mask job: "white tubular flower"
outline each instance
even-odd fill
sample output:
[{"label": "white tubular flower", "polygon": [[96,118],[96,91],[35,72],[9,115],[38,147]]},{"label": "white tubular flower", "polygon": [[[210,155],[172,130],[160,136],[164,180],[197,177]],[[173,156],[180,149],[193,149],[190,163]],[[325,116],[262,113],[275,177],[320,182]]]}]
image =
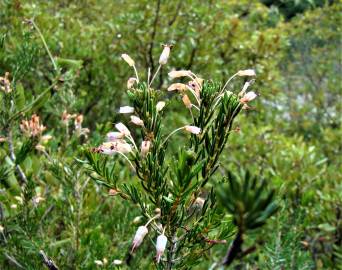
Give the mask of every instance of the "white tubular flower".
[{"label": "white tubular flower", "polygon": [[187,125],[189,126],[185,126],[185,130],[193,134],[197,135],[201,133],[201,129],[199,127],[193,126]]},{"label": "white tubular flower", "polygon": [[151,142],[151,141],[146,140],[142,142],[141,147],[141,155],[145,157],[149,151],[150,150]]},{"label": "white tubular flower", "polygon": [[168,91],[173,91],[177,90],[180,91],[184,91],[188,88],[187,87],[185,84],[181,83],[173,83],[175,84],[171,84],[168,88]]},{"label": "white tubular flower", "polygon": [[134,60],[127,54],[122,54],[121,56],[126,63],[128,63],[129,66],[133,67],[135,64]]},{"label": "white tubular flower", "polygon": [[129,106],[122,106],[124,107],[120,107],[119,112],[119,113],[126,114],[132,113],[134,112],[134,108]]},{"label": "white tubular flower", "polygon": [[137,230],[132,243],[132,247],[131,251],[134,252],[134,250],[140,246],[143,241],[144,238],[148,232],[148,228],[145,226],[139,226]]},{"label": "white tubular flower", "polygon": [[94,263],[99,266],[103,266],[103,262],[100,260],[95,260]]},{"label": "white tubular flower", "polygon": [[117,123],[115,126],[117,130],[126,136],[129,136],[130,135],[130,131],[128,129],[124,124],[120,122],[121,123]]},{"label": "white tubular flower", "polygon": [[137,78],[132,77],[128,79],[127,84],[127,89],[129,89],[133,88],[134,84],[138,82]]},{"label": "white tubular flower", "polygon": [[158,112],[162,110],[165,106],[165,102],[163,101],[161,101],[156,104],[156,108]]},{"label": "white tubular flower", "polygon": [[143,120],[136,116],[130,116],[131,120],[132,123],[139,126],[144,126],[144,124]]},{"label": "white tubular flower", "polygon": [[98,147],[98,152],[106,155],[113,155],[116,151],[116,150],[113,143],[111,142],[106,142],[104,143]]},{"label": "white tubular flower", "polygon": [[192,104],[188,96],[186,95],[185,94],[182,98],[182,100],[185,106],[189,109],[192,107]]},{"label": "white tubular flower", "polygon": [[189,77],[191,75],[191,71],[187,70],[181,70],[177,71],[172,71],[168,73],[168,76],[172,79],[183,77]]},{"label": "white tubular flower", "polygon": [[251,84],[250,82],[245,82],[245,83],[242,89],[238,95],[240,97],[244,96],[246,92],[246,91]]},{"label": "white tubular flower", "polygon": [[254,70],[252,69],[248,69],[246,70],[242,70],[238,71],[237,75],[240,76],[256,76],[256,74]]},{"label": "white tubular flower", "polygon": [[165,250],[167,242],[167,238],[164,234],[157,236],[156,251],[156,259],[157,263],[159,263],[162,256]]},{"label": "white tubular flower", "polygon": [[117,265],[121,265],[122,264],[122,260],[115,259],[112,264]]},{"label": "white tubular flower", "polygon": [[205,80],[201,78],[197,78],[193,80],[188,82],[188,86],[195,91],[195,92],[198,97],[200,96],[200,92],[204,81]]},{"label": "white tubular flower", "polygon": [[240,99],[241,104],[242,103],[247,103],[253,100],[257,97],[257,94],[254,92],[252,91],[247,93]]},{"label": "white tubular flower", "polygon": [[116,153],[117,152],[124,153],[122,154],[128,153],[132,151],[132,149],[131,145],[122,140],[117,140],[113,142],[106,142],[101,145],[98,149],[100,153],[107,155],[112,155]]},{"label": "white tubular flower", "polygon": [[106,138],[107,136],[107,141],[111,142],[115,141],[119,139],[123,139],[124,138],[124,134],[120,132],[109,132],[108,134],[107,132]]},{"label": "white tubular flower", "polygon": [[116,143],[116,147],[117,151],[125,154],[131,152],[132,150],[132,149],[131,145],[123,141],[117,141]]},{"label": "white tubular flower", "polygon": [[173,46],[169,45],[164,45],[163,44],[164,48],[160,56],[159,60],[159,64],[161,65],[165,65],[167,63],[170,53],[171,47]]}]

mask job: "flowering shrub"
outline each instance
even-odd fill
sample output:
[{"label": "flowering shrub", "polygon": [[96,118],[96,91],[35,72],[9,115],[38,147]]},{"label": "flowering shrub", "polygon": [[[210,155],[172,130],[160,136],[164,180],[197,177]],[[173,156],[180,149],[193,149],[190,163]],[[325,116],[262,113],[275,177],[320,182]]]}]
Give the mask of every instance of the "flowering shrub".
[{"label": "flowering shrub", "polygon": [[[228,178],[231,183],[227,191],[225,187],[213,188],[214,182],[209,189],[208,184],[219,167],[220,156],[232,134],[238,131],[233,122],[241,111],[249,108],[248,104],[258,96],[253,92],[247,92],[248,88],[253,82],[254,70],[241,70],[228,79],[223,87],[218,83],[202,79],[189,70],[178,70],[169,72],[170,79],[182,81],[173,83],[165,90],[153,89],[153,82],[162,66],[166,65],[172,47],[165,44],[159,60],[159,66],[152,77],[149,71],[146,83],[140,80],[134,60],[125,53],[121,56],[133,70],[136,77],[129,78],[127,84],[127,93],[132,105],[120,107],[119,114],[130,114],[130,128],[121,122],[115,124],[116,131],[109,132],[104,143],[86,152],[91,177],[98,183],[108,186],[110,194],[119,196],[130,201],[139,207],[146,220],[146,224],[138,228],[132,242],[131,255],[143,244],[149,245],[143,240],[149,237],[156,243],[155,262],[164,269],[181,268],[195,263],[208,249],[217,244],[225,244],[227,236],[235,232],[222,223],[222,214],[217,206],[216,191],[219,191],[223,204],[233,216],[233,221],[237,228],[237,236],[223,261],[215,264],[229,265],[235,259],[249,254],[242,249],[243,235],[249,230],[260,226],[278,209],[273,201],[273,192],[269,193],[265,190],[265,182],[259,183],[259,179],[250,180],[248,172],[245,179],[239,180],[231,174]],[[169,114],[167,96],[182,101],[188,112],[188,123],[175,129],[169,133],[165,133],[165,115]],[[115,160],[122,157],[131,170],[129,179],[119,179],[115,173],[115,165],[110,164],[108,156],[114,156]],[[226,90],[227,84],[237,76],[249,78],[238,95]],[[170,142],[175,139],[175,133],[184,133],[178,144],[177,153],[168,148]]]}]

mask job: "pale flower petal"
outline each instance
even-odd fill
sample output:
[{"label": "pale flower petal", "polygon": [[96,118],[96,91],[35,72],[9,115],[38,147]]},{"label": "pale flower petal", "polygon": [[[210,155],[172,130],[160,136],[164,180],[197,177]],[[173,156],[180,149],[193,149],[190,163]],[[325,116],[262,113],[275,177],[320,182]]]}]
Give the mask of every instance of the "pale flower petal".
[{"label": "pale flower petal", "polygon": [[109,142],[115,141],[119,139],[123,139],[125,135],[123,133],[119,132],[109,132],[108,134],[107,132],[106,138],[107,136],[107,141],[111,141]]},{"label": "pale flower petal", "polygon": [[136,116],[130,116],[131,120],[132,123],[139,126],[144,126],[144,124],[143,120]]},{"label": "pale flower petal", "polygon": [[133,88],[134,84],[138,82],[138,80],[136,78],[132,77],[128,79],[127,84],[127,89],[129,89]]},{"label": "pale flower petal", "polygon": [[240,76],[256,76],[256,74],[254,70],[252,69],[248,69],[246,70],[242,70],[238,71],[237,75]]},{"label": "pale flower petal", "polygon": [[170,53],[171,47],[173,46],[169,45],[164,45],[163,44],[164,48],[160,56],[159,60],[159,64],[161,65],[165,65],[167,63]]},{"label": "pale flower petal", "polygon": [[145,157],[149,151],[150,150],[151,142],[151,141],[146,140],[142,142],[141,147],[141,155]]},{"label": "pale flower petal", "polygon": [[191,75],[191,71],[187,70],[182,70],[176,71],[177,70],[173,71],[172,71],[168,73],[168,76],[172,79],[183,77],[189,77]]},{"label": "pale flower petal", "polygon": [[137,248],[140,246],[143,241],[144,238],[148,232],[148,228],[145,226],[139,226],[134,237],[132,245],[132,252]]},{"label": "pale flower petal", "polygon": [[129,66],[133,67],[135,64],[134,60],[127,54],[122,54],[121,56],[126,63],[128,63]]},{"label": "pale flower petal", "polygon": [[120,122],[121,123],[117,123],[115,126],[117,130],[126,136],[129,136],[130,135],[130,131],[129,130],[124,124]]},{"label": "pale flower petal", "polygon": [[120,107],[119,112],[119,113],[126,114],[132,113],[134,112],[134,108],[129,106],[122,106],[124,107]]},{"label": "pale flower petal", "polygon": [[162,110],[165,106],[166,103],[163,101],[161,101],[156,104],[156,109],[158,112]]},{"label": "pale flower petal", "polygon": [[187,125],[189,126],[185,126],[185,130],[193,134],[197,135],[201,133],[201,129],[199,127],[193,126]]},{"label": "pale flower petal", "polygon": [[185,84],[181,83],[173,83],[175,84],[171,84],[168,88],[168,91],[173,91],[177,90],[180,91],[184,91],[188,88],[187,87]]},{"label": "pale flower petal", "polygon": [[167,238],[166,236],[162,234],[157,237],[156,250],[156,259],[157,263],[159,263],[162,256],[165,250],[167,242]]},{"label": "pale flower petal", "polygon": [[257,97],[257,94],[254,92],[252,91],[247,93],[240,99],[241,104],[242,103],[247,103],[253,100]]}]

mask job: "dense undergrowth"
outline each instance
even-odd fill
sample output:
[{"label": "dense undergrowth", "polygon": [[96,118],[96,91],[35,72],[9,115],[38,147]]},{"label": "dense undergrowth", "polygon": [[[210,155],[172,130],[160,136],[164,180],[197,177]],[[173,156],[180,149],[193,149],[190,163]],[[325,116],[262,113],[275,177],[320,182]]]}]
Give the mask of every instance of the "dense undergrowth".
[{"label": "dense undergrowth", "polygon": [[[295,3],[284,13],[274,5],[257,1],[168,1],[92,1],[66,1],[4,1],[0,3],[0,102],[0,269],[44,269],[44,260],[41,251],[61,269],[165,269],[173,259],[172,267],[200,269],[218,268],[239,232],[238,203],[246,197],[237,198],[240,190],[232,179],[249,187],[248,177],[256,177],[258,186],[265,178],[265,192],[275,189],[273,200],[278,206],[277,211],[262,227],[244,232],[243,248],[231,265],[237,269],[337,269],[341,263],[342,220],[341,187],[341,85],[340,81],[341,67],[340,43],[341,5],[332,1],[304,10],[308,4],[296,8]],[[199,160],[200,138],[206,131],[193,108],[193,125],[202,129],[198,135],[178,131],[168,140],[165,163],[171,172],[157,177],[162,185],[169,185],[167,191],[141,185],[139,178],[124,158],[115,155],[106,157],[98,153],[107,133],[115,129],[114,123],[126,123],[137,143],[139,155],[128,156],[134,167],[139,168],[141,175],[155,175],[140,156],[141,140],[154,141],[140,126],[132,125],[130,117],[119,113],[119,107],[131,105],[146,125],[154,107],[143,107],[149,99],[155,106],[159,100],[167,103],[161,111],[161,138],[166,138],[174,129],[190,124],[192,118],[183,93],[177,94],[166,91],[173,82],[167,74],[173,70],[191,70],[199,77],[204,79],[202,97],[207,93],[214,95],[232,74],[246,68],[253,68],[258,75],[249,88],[260,96],[248,105],[250,109],[241,111],[229,130],[229,142],[224,149],[208,182],[205,174],[188,170],[194,159],[203,166],[213,153],[208,150]],[[183,199],[184,206],[198,203],[188,209],[179,208],[176,217],[189,215],[188,221],[163,219],[164,213],[173,213],[172,179],[184,178],[191,172],[197,176],[200,191]],[[159,93],[148,97],[145,83],[150,67],[152,75],[156,72],[160,53],[165,42],[174,44],[167,64],[162,66],[151,87]],[[169,257],[172,240],[168,229],[181,223],[189,238],[177,255]],[[139,248],[131,252],[133,238],[139,226],[143,226],[154,214],[166,229],[155,223]],[[135,61],[142,82],[127,91],[127,78],[135,76],[134,70],[121,59],[121,53],[128,53]],[[160,264],[154,261],[156,237],[166,231],[168,242]],[[238,103],[239,92],[249,77],[236,77],[227,87]],[[151,159],[152,154],[159,158],[163,147],[150,147],[145,154]],[[230,94],[226,94],[226,112],[230,112]],[[165,169],[160,160],[158,173]],[[189,94],[190,101],[196,106],[196,100]],[[250,187],[252,197],[256,188]],[[152,195],[159,200],[147,199]]]}]

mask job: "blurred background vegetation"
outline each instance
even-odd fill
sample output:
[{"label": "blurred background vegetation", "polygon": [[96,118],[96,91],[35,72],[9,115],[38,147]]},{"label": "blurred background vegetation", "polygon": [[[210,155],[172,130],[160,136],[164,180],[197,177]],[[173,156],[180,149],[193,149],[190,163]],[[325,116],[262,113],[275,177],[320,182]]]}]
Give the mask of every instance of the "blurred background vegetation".
[{"label": "blurred background vegetation", "polygon": [[[84,126],[90,129],[88,144],[93,146],[99,143],[115,122],[123,118],[117,112],[119,106],[127,105],[126,82],[132,71],[120,58],[121,53],[128,53],[136,62],[140,71],[146,73],[148,68],[156,69],[162,43],[174,43],[169,64],[160,74],[157,84],[160,89],[166,89],[170,82],[166,74],[172,69],[189,69],[206,79],[224,81],[239,69],[252,68],[258,73],[253,89],[261,95],[253,109],[238,119],[241,131],[234,135],[222,159],[221,175],[230,169],[248,168],[256,174],[264,175],[276,189],[281,209],[266,226],[249,237],[260,245],[259,250],[240,262],[240,269],[340,269],[342,236],[341,90],[341,1],[326,0],[261,0],[201,1],[187,0],[163,1],[131,0],[36,1],[2,0],[0,4],[0,75],[10,72],[14,87],[21,90],[23,100],[30,100],[51,84],[54,78],[54,69],[38,34],[24,20],[34,18],[59,66],[63,67],[63,81],[36,110],[53,139],[46,144],[47,154],[67,168],[62,172],[39,151],[33,151],[22,163],[33,184],[29,192],[44,195],[45,200],[24,214],[10,205],[19,204],[20,188],[14,176],[0,180],[0,225],[12,232],[11,237],[0,236],[0,269],[42,269],[42,264],[38,252],[41,248],[57,262],[61,269],[95,269],[94,260],[108,259],[107,269],[115,268],[111,263],[115,258],[123,261],[136,227],[131,221],[140,214],[133,204],[108,195],[108,191],[89,181],[73,159],[80,158],[83,141],[72,135],[67,142],[60,124],[63,110],[84,115]],[[216,246],[193,268],[206,269],[224,254],[225,247]],[[132,269],[147,269],[151,267],[150,248],[140,249],[132,264]],[[171,112],[168,120],[176,126],[186,123],[186,118]],[[7,145],[0,141],[0,162],[5,163]],[[242,80],[231,86],[231,91],[240,91]],[[17,130],[14,135],[19,146],[21,133]],[[171,107],[175,112],[183,109],[171,102]],[[127,177],[127,172],[122,170],[120,177]]]}]

